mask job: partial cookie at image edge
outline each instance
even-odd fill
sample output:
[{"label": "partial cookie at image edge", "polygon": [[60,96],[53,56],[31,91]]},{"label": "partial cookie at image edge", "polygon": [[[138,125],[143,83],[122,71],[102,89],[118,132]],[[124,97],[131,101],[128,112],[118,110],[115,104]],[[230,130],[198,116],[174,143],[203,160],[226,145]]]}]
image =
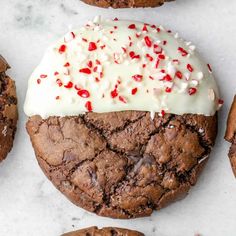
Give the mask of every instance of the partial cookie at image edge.
[{"label": "partial cookie at image edge", "polygon": [[76,231],[71,232],[63,234],[62,236],[100,236],[111,236],[115,235],[120,236],[144,236],[144,234],[137,231],[135,231],[127,229],[110,227],[103,228],[99,229],[98,227],[88,227],[90,228],[83,229]]},{"label": "partial cookie at image edge", "polygon": [[236,97],[235,95],[229,114],[227,122],[227,127],[226,131],[225,138],[228,142],[232,143],[231,148],[230,146],[229,154],[228,154],[235,177],[236,177]]},{"label": "partial cookie at image edge", "polygon": [[163,5],[164,3],[173,1],[175,0],[130,0],[126,1],[122,0],[123,1],[117,0],[81,0],[87,4],[99,7],[106,8],[112,7],[113,8],[129,8],[148,7],[158,7]]},{"label": "partial cookie at image edge", "polygon": [[1,146],[0,153],[0,161],[4,160],[12,148],[15,134],[16,130],[17,121],[18,117],[17,104],[16,90],[15,83],[9,76],[7,76],[6,72],[10,67],[4,58],[0,55],[0,148]]}]

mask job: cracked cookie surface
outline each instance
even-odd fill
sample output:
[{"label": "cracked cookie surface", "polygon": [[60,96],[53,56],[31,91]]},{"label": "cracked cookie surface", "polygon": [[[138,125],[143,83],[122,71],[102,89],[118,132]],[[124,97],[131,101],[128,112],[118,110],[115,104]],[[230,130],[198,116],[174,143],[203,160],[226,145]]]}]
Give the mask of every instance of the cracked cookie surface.
[{"label": "cracked cookie surface", "polygon": [[9,67],[9,66],[3,57],[2,58],[0,54],[0,161],[4,160],[11,149],[13,145],[13,142],[16,130],[17,116],[17,105],[16,90],[14,81],[8,76],[7,77],[6,72]]},{"label": "cracked cookie surface", "polygon": [[100,7],[106,8],[110,7],[115,8],[127,8],[144,7],[157,7],[162,5],[166,2],[169,2],[174,0],[81,0],[84,2],[88,4]]},{"label": "cracked cookie surface", "polygon": [[191,186],[195,184],[198,176],[206,161],[214,144],[217,131],[217,116],[189,115],[177,115],[167,114],[161,118],[157,113],[152,121],[149,112],[125,111],[109,113],[88,113],[84,115],[71,117],[50,117],[44,120],[39,116],[30,117],[27,123],[27,127],[39,164],[46,175],[60,191],[64,194],[75,204],[99,215],[116,218],[131,218],[148,216],[155,210],[162,208],[172,202],[182,198],[187,194]]},{"label": "cracked cookie surface", "polygon": [[109,227],[99,229],[96,227],[92,227],[88,228],[72,232],[61,235],[64,236],[102,236],[143,236],[145,235],[141,233],[136,231],[126,229]]},{"label": "cracked cookie surface", "polygon": [[225,139],[231,143],[232,143],[231,148],[230,146],[229,156],[231,164],[235,176],[236,178],[236,97],[235,95],[231,108],[228,119],[227,124],[227,131],[226,129]]}]

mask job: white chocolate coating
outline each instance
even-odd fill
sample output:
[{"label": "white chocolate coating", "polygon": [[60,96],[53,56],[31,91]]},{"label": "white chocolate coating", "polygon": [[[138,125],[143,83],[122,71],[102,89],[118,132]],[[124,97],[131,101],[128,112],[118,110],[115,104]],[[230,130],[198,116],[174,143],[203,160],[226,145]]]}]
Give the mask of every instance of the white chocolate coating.
[{"label": "white chocolate coating", "polygon": [[51,116],[69,116],[78,115],[90,111],[101,113],[107,112],[131,110],[156,112],[165,113],[171,113],[181,115],[187,113],[208,115],[214,115],[221,103],[217,86],[210,69],[199,57],[194,46],[179,38],[177,34],[173,34],[167,31],[162,27],[152,26],[137,22],[97,19],[93,22],[89,22],[84,28],[70,32],[48,49],[42,61],[33,73],[29,80],[24,109],[27,116],[39,115],[44,118]]}]

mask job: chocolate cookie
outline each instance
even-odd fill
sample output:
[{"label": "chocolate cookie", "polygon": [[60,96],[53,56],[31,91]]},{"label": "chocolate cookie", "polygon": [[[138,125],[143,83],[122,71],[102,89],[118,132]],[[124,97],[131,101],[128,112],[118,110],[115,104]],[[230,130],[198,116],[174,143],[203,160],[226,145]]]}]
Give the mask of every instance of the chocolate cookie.
[{"label": "chocolate cookie", "polygon": [[1,161],[6,158],[7,155],[10,151],[13,145],[14,136],[16,131],[17,117],[17,105],[16,90],[14,81],[8,76],[7,77],[6,72],[9,67],[8,63],[6,62],[4,58],[0,56],[0,161]]},{"label": "chocolate cookie", "polygon": [[174,0],[81,0],[84,2],[88,4],[100,7],[106,8],[110,7],[117,8],[128,8],[145,7],[157,7],[162,5],[166,2],[169,2]]},{"label": "chocolate cookie", "polygon": [[120,236],[143,236],[145,235],[141,233],[136,231],[126,229],[110,227],[99,229],[96,227],[92,227],[88,228],[72,232],[61,235],[64,236],[115,236],[113,235]]},{"label": "chocolate cookie", "polygon": [[150,215],[154,210],[159,209],[176,200],[185,196],[192,185],[196,183],[198,176],[208,157],[213,146],[216,135],[217,121],[216,116],[186,115],[181,116],[175,115],[155,116],[154,121],[150,117],[150,113],[126,111],[127,112],[100,114],[94,113],[73,117],[50,117],[44,120],[39,116],[31,117],[27,123],[27,127],[39,164],[44,172],[57,188],[62,192],[75,204],[99,215],[117,218],[132,218]]},{"label": "chocolate cookie", "polygon": [[132,218],[150,215],[153,211],[185,196],[192,185],[193,186],[213,147],[217,131],[217,111],[221,103],[217,87],[210,67],[199,58],[194,45],[183,40],[177,35],[162,27],[143,23],[95,18],[94,22],[88,22],[86,26],[67,34],[47,51],[44,58],[30,78],[25,104],[25,111],[29,118],[27,127],[39,164],[44,172],[57,188],[75,204],[99,215],[117,218]]},{"label": "chocolate cookie", "polygon": [[236,97],[235,95],[231,108],[229,115],[227,124],[227,128],[226,132],[225,137],[226,140],[232,143],[232,145],[229,152],[229,156],[233,171],[236,177]]}]

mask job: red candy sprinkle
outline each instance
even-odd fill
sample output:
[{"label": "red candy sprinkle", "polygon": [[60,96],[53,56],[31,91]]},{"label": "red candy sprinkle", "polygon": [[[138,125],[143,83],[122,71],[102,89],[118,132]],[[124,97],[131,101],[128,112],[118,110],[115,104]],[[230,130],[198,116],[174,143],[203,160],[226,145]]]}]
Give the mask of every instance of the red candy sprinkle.
[{"label": "red candy sprinkle", "polygon": [[147,25],[144,25],[142,31],[148,32]]},{"label": "red candy sprinkle", "polygon": [[136,25],[134,24],[132,24],[127,27],[130,29],[136,29]]},{"label": "red candy sprinkle", "polygon": [[60,96],[56,96],[56,98],[54,99],[59,100],[60,98]]},{"label": "red candy sprinkle", "polygon": [[64,67],[69,67],[70,65],[70,63],[68,62],[64,64]]},{"label": "red candy sprinkle", "polygon": [[167,93],[171,93],[172,89],[168,87],[165,89],[166,94]]},{"label": "red candy sprinkle", "polygon": [[118,94],[117,89],[113,89],[115,90],[111,91],[111,97],[114,98],[118,96]]},{"label": "red candy sprinkle", "polygon": [[165,55],[161,54],[159,54],[158,58],[164,60],[165,59]]},{"label": "red candy sprinkle", "polygon": [[42,75],[41,73],[40,78],[47,78],[47,75],[43,74]]},{"label": "red candy sprinkle", "polygon": [[163,79],[166,81],[172,81],[172,77],[168,74],[166,76],[165,75]]},{"label": "red candy sprinkle", "polygon": [[223,103],[225,102],[221,99],[218,99],[218,103],[221,105],[225,104]]},{"label": "red candy sprinkle", "polygon": [[146,56],[149,61],[153,61],[153,57],[149,54],[146,54]]},{"label": "red candy sprinkle", "polygon": [[90,112],[92,111],[92,103],[89,101],[87,101],[85,105],[86,109]]},{"label": "red candy sprinkle", "polygon": [[97,49],[96,43],[92,42],[89,43],[88,51],[93,51]]},{"label": "red candy sprinkle", "polygon": [[197,89],[192,87],[188,89],[190,90],[188,91],[189,95],[194,95],[197,91]]},{"label": "red candy sprinkle", "polygon": [[145,38],[144,39],[147,46],[150,47],[152,46],[152,42],[150,38],[151,37],[145,36]]},{"label": "red candy sprinkle", "polygon": [[60,46],[59,50],[58,50],[60,54],[64,53],[66,50],[66,44],[65,46],[64,44]]},{"label": "red candy sprinkle", "polygon": [[135,95],[137,93],[138,89],[139,88],[133,88],[131,92],[132,95]]},{"label": "red candy sprinkle", "polygon": [[163,42],[163,45],[166,45],[167,43],[167,41],[165,39]]},{"label": "red candy sprinkle", "polygon": [[92,68],[93,64],[92,61],[89,61],[87,65],[88,65],[89,68]]},{"label": "red candy sprinkle", "polygon": [[86,90],[79,90],[77,93],[78,95],[84,98],[86,98],[90,97],[90,93]]},{"label": "red candy sprinkle", "polygon": [[84,68],[79,70],[80,73],[91,74],[91,70],[88,68]]},{"label": "red candy sprinkle", "polygon": [[99,65],[102,63],[98,60],[96,60],[96,64]]},{"label": "red candy sprinkle", "polygon": [[123,52],[126,53],[127,52],[126,48],[122,47]]},{"label": "red candy sprinkle", "polygon": [[57,79],[56,82],[60,88],[63,84],[62,81],[59,79]]},{"label": "red candy sprinkle", "polygon": [[187,69],[191,72],[193,72],[194,69],[193,68],[190,64],[187,64]]},{"label": "red candy sprinkle", "polygon": [[119,96],[119,100],[124,103],[127,103],[127,101],[125,97],[121,96]]},{"label": "red candy sprinkle", "polygon": [[160,60],[158,58],[155,65],[156,70],[159,66]]},{"label": "red candy sprinkle", "polygon": [[41,80],[39,79],[37,79],[37,83],[40,84],[41,82]]},{"label": "red candy sprinkle", "polygon": [[165,112],[163,109],[161,112],[161,116],[164,117],[166,113]]},{"label": "red candy sprinkle", "polygon": [[132,59],[140,59],[140,55],[136,55],[135,52],[131,51],[129,54],[129,55],[131,58]]},{"label": "red candy sprinkle", "polygon": [[68,82],[68,84],[66,85],[64,85],[64,87],[69,89],[73,87],[73,83],[72,82]]},{"label": "red candy sprinkle", "polygon": [[188,55],[188,52],[184,49],[181,47],[179,47],[178,50],[182,55],[183,57],[184,55],[184,57]]},{"label": "red candy sprinkle", "polygon": [[54,74],[54,76],[60,75],[58,74],[60,73],[56,71]]},{"label": "red candy sprinkle", "polygon": [[131,77],[137,82],[141,82],[143,78],[143,76],[138,74]]},{"label": "red candy sprinkle", "polygon": [[183,76],[181,72],[179,71],[177,71],[175,75],[177,76],[175,77],[179,77],[177,78],[182,79]]},{"label": "red candy sprinkle", "polygon": [[210,64],[207,64],[209,71],[210,72],[212,72],[212,69]]}]

